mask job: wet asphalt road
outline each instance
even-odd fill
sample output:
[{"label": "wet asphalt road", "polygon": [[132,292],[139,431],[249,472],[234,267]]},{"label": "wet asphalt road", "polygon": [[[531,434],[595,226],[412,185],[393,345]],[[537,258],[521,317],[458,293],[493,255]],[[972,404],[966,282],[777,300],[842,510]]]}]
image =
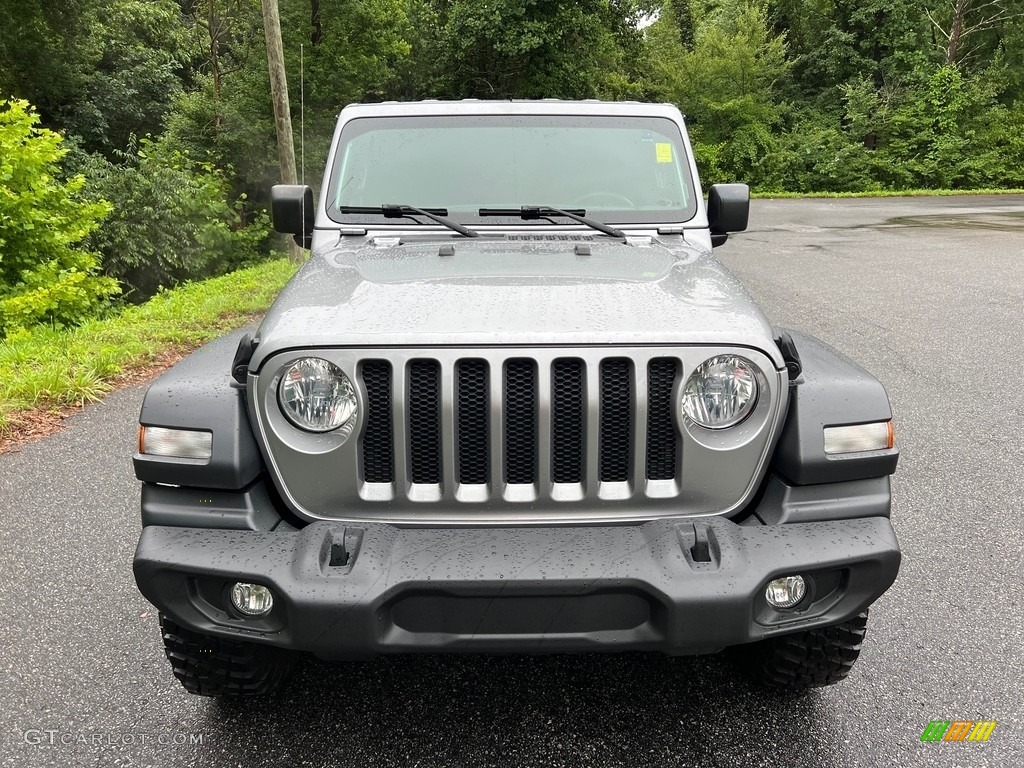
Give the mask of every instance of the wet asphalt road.
[{"label": "wet asphalt road", "polygon": [[[162,655],[154,613],[135,589],[129,565],[138,533],[137,488],[129,461],[143,387],[122,391],[71,419],[65,431],[0,458],[0,754],[4,766],[122,765],[585,766],[1024,766],[1024,537],[1021,520],[1024,513],[1024,197],[755,202],[750,230],[718,251],[778,324],[820,335],[884,380],[893,400],[903,457],[894,484],[894,521],[906,558],[897,584],[873,607],[867,645],[850,679],[840,686],[793,698],[755,690],[718,657],[671,659],[651,656],[511,658],[397,658],[350,665],[307,664],[277,700],[225,704],[188,696],[174,680]],[[991,719],[999,722],[988,744],[920,743],[919,736],[930,719]]]}]

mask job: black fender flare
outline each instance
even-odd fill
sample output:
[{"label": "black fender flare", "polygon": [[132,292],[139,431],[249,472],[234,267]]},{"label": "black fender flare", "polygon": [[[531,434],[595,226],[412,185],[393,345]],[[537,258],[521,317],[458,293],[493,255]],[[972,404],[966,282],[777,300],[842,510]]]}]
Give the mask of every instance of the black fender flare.
[{"label": "black fender flare", "polygon": [[186,357],[160,376],[150,387],[144,398],[140,415],[140,425],[208,431],[212,432],[212,458],[208,461],[153,456],[136,453],[133,460],[136,477],[143,482],[213,489],[234,490],[245,488],[264,472],[264,464],[249,421],[244,390],[232,377],[232,366],[243,330],[239,330],[207,344]]},{"label": "black fender flare", "polygon": [[891,403],[884,386],[872,375],[844,355],[815,337],[793,331],[788,331],[799,354],[803,373],[790,385],[790,401],[786,420],[773,457],[772,469],[795,485],[809,485],[850,481],[891,475],[896,469],[899,453],[897,448],[840,455],[827,455],[824,449],[824,427],[890,421],[892,417]]}]

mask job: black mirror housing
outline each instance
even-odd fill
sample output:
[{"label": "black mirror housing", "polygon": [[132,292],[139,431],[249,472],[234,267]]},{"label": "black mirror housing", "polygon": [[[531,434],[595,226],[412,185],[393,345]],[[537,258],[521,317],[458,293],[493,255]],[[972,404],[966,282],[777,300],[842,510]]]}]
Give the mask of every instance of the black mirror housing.
[{"label": "black mirror housing", "polygon": [[728,233],[744,231],[748,226],[750,198],[749,185],[733,182],[732,184],[717,184],[710,187],[708,198],[708,219],[713,245],[720,245],[726,241]]},{"label": "black mirror housing", "polygon": [[271,204],[273,224],[275,231],[292,235],[297,244],[307,249],[311,246],[315,215],[315,203],[312,189],[307,185],[274,185],[271,191]]}]

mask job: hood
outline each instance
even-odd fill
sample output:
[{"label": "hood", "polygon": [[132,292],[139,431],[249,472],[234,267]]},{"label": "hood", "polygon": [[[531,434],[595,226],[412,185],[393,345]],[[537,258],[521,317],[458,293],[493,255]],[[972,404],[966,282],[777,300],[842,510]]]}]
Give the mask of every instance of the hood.
[{"label": "hood", "polygon": [[289,283],[265,317],[250,366],[254,371],[273,353],[286,349],[328,346],[533,346],[732,344],[761,348],[782,368],[771,326],[742,286],[709,252],[687,245],[682,238],[641,240],[639,245],[584,238],[545,239],[530,235],[521,240],[362,240],[356,245],[319,251]]}]

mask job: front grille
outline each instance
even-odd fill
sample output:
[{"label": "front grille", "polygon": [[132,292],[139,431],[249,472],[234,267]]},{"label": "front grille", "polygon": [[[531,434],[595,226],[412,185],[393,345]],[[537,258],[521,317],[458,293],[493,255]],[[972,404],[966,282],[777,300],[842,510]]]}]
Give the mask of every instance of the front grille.
[{"label": "front grille", "polygon": [[600,432],[599,449],[600,453],[599,474],[601,482],[624,482],[628,480],[630,465],[630,448],[632,436],[632,407],[630,362],[626,358],[603,360],[600,367]]},{"label": "front grille", "polygon": [[505,482],[512,484],[529,484],[535,482],[536,476],[537,431],[536,370],[533,360],[515,359],[507,362],[505,374],[504,411],[505,459]]},{"label": "front grille", "polygon": [[673,416],[675,410],[672,400],[674,384],[678,373],[678,363],[675,359],[662,357],[651,360],[648,365],[648,392],[646,466],[646,477],[652,480],[670,480],[674,478],[677,459],[678,438]]},{"label": "front grille", "polygon": [[362,366],[362,376],[367,390],[367,412],[366,425],[362,443],[363,471],[366,482],[375,483],[389,483],[393,481],[394,473],[393,445],[391,432],[392,416],[392,386],[391,365],[387,361],[373,360],[364,362]]},{"label": "front grille", "polygon": [[409,367],[408,423],[410,474],[412,483],[423,484],[440,484],[441,473],[440,366],[435,360],[413,360]]},{"label": "front grille", "polygon": [[552,373],[552,480],[556,483],[581,483],[584,476],[584,446],[586,410],[584,395],[585,372],[583,360],[563,360],[554,361]]},{"label": "front grille", "polygon": [[457,385],[458,389],[457,404],[457,433],[459,482],[466,484],[483,484],[488,482],[489,452],[489,434],[488,423],[489,409],[488,386],[488,368],[485,360],[463,360],[458,363]]},{"label": "front grille", "polygon": [[[678,480],[682,451],[673,396],[682,365],[676,357],[647,357],[640,351],[627,357],[549,356],[541,362],[526,356],[501,358],[489,353],[463,359],[414,357],[399,361],[366,360],[359,368],[367,399],[367,413],[360,441],[363,481],[370,483],[394,483],[394,493],[400,496],[409,490],[406,484],[438,486],[432,495],[414,494],[416,500],[440,500],[460,486],[476,488],[466,500],[484,501],[504,495],[507,500],[528,501],[544,497],[567,501],[602,495],[604,484],[612,483],[607,498],[622,499],[643,491],[645,481]],[[659,497],[673,492],[660,485]],[[511,491],[533,486],[534,492]]]}]

